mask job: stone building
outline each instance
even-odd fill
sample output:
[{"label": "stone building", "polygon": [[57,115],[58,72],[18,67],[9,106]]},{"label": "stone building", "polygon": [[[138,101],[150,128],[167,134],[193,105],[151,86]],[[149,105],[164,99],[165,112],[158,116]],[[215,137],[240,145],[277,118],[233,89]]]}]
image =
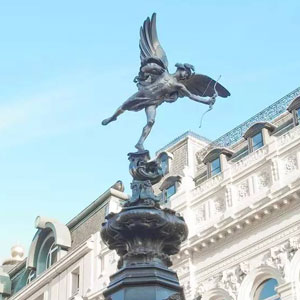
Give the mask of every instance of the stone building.
[{"label": "stone building", "polygon": [[[300,300],[300,125],[300,87],[213,142],[191,132],[185,133],[156,153],[161,156],[162,166],[168,173],[154,188],[155,192],[161,195],[162,204],[175,210],[183,215],[189,227],[189,237],[182,245],[180,253],[172,257],[173,267],[177,272],[181,283],[184,287],[187,300],[291,300]],[[0,299],[21,300],[62,300],[73,299],[96,300],[103,299],[102,293],[108,284],[110,275],[116,271],[118,256],[104,245],[100,238],[99,229],[107,213],[120,210],[120,204],[128,198],[123,189],[121,182],[117,182],[67,224],[61,224],[58,220],[46,217],[37,217],[35,224],[37,230],[25,259],[21,248],[16,247],[12,248],[12,257],[4,262],[0,268]]]}]

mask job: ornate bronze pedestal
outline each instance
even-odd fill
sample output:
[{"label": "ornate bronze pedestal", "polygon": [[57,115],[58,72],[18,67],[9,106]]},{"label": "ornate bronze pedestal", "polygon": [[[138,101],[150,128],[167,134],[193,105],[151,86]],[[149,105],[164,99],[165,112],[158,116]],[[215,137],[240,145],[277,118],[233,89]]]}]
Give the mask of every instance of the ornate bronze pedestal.
[{"label": "ornate bronze pedestal", "polygon": [[178,253],[181,242],[187,238],[188,230],[183,218],[174,211],[166,208],[162,209],[159,204],[159,199],[153,194],[152,184],[158,183],[164,175],[160,166],[160,161],[156,160],[150,162],[149,151],[137,151],[139,152],[129,154],[130,166],[130,172],[133,178],[131,186],[132,190],[132,196],[125,204],[120,212],[116,214],[112,213],[106,217],[107,221],[103,225],[101,232],[102,239],[107,244],[110,249],[115,250],[120,257],[118,264],[119,271],[112,275],[110,283],[107,289],[104,293],[105,299],[118,300],[152,300],[175,299],[184,299],[182,288],[179,284],[177,274],[168,268],[172,264],[169,256]]}]

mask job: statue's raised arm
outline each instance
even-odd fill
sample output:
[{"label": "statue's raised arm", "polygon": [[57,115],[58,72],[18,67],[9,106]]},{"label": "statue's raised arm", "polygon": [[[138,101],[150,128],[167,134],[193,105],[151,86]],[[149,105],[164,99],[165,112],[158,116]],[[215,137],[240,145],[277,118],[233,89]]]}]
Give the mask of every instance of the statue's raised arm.
[{"label": "statue's raised arm", "polygon": [[[156,14],[154,13],[151,18],[147,18],[144,22],[140,30],[140,39],[139,43],[141,64],[139,72],[134,81],[137,85],[138,91],[124,102],[115,112],[112,116],[104,120],[101,124],[106,125],[115,120],[125,111],[138,111],[145,109],[147,119],[147,123],[143,129],[141,137],[135,147],[140,151],[144,150],[143,144],[150,132],[155,121],[156,111],[157,107],[165,102],[175,102],[178,98],[187,97],[195,101],[206,104],[211,105],[215,102],[216,96],[224,97],[228,97],[230,94],[223,86],[211,78],[205,75],[195,74],[193,65],[187,64],[176,64],[177,69],[174,74],[170,74],[168,70],[168,62],[166,54],[161,45],[158,39],[156,27]],[[207,99],[202,97],[210,97]]]}]

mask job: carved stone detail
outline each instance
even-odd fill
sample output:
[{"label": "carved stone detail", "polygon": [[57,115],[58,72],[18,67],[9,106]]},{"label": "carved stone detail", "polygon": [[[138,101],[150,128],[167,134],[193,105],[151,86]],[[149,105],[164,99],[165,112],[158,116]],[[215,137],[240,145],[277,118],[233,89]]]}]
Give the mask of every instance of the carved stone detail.
[{"label": "carved stone detail", "polygon": [[227,207],[231,207],[233,203],[232,202],[232,187],[231,185],[227,185],[226,188],[225,196],[226,204]]},{"label": "carved stone detail", "polygon": [[198,283],[198,288],[196,292],[197,295],[201,295],[213,289],[220,288],[225,290],[235,299],[238,293],[241,283],[245,277],[249,272],[249,262],[244,262],[234,267],[219,273],[199,284]]},{"label": "carved stone detail", "polygon": [[224,213],[224,212],[226,208],[226,207],[224,199],[220,198],[218,198],[214,200],[214,206],[216,213],[220,214]]},{"label": "carved stone detail", "polygon": [[289,274],[291,267],[291,261],[296,252],[296,251],[300,249],[300,238],[298,235],[297,237],[293,237],[284,243],[278,246],[274,247],[271,248],[267,253],[264,258],[262,262],[262,265],[267,265],[277,269],[282,275],[284,277],[286,277],[288,273]]},{"label": "carved stone detail", "polygon": [[205,206],[206,205],[203,204],[199,205],[196,209],[195,215],[196,221],[197,222],[201,223],[202,222],[206,220],[206,217]]},{"label": "carved stone detail", "polygon": [[249,186],[248,180],[246,180],[244,181],[238,185],[238,196],[239,200],[243,200],[243,199],[248,197],[250,195]]},{"label": "carved stone detail", "polygon": [[271,182],[271,177],[269,173],[270,172],[264,171],[263,171],[257,175],[257,178],[258,190],[261,190],[269,186],[270,186]]},{"label": "carved stone detail", "polygon": [[271,169],[272,173],[273,180],[275,181],[279,180],[278,162],[277,159],[272,159]]},{"label": "carved stone detail", "polygon": [[228,291],[230,295],[235,296],[236,296],[239,290],[241,283],[246,275],[248,274],[249,270],[249,266],[248,262],[243,262],[237,266],[228,270],[227,270],[222,273],[221,286],[224,289]]},{"label": "carved stone detail", "polygon": [[176,269],[177,273],[178,276],[180,277],[185,274],[189,273],[189,268],[188,264],[184,264],[186,265],[183,265],[179,267]]},{"label": "carved stone detail", "polygon": [[297,162],[297,158],[296,155],[292,155],[287,158],[286,157],[285,164],[285,174],[287,174],[291,173],[298,168]]}]

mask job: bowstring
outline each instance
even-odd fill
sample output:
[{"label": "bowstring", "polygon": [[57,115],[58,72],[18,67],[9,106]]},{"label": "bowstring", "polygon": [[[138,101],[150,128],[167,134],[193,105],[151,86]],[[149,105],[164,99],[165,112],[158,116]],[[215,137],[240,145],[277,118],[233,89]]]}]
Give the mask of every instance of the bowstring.
[{"label": "bowstring", "polygon": [[[206,114],[213,109],[213,105],[215,104],[211,105],[210,105],[208,110],[207,110],[203,113],[201,117],[200,122],[199,128],[203,127],[202,126],[203,119]],[[218,94],[216,88],[216,86],[221,77],[221,76],[220,74],[217,80],[214,85],[214,90],[216,94]],[[207,90],[210,85],[210,84],[212,81],[212,79],[211,79],[202,95],[203,96]]]}]

